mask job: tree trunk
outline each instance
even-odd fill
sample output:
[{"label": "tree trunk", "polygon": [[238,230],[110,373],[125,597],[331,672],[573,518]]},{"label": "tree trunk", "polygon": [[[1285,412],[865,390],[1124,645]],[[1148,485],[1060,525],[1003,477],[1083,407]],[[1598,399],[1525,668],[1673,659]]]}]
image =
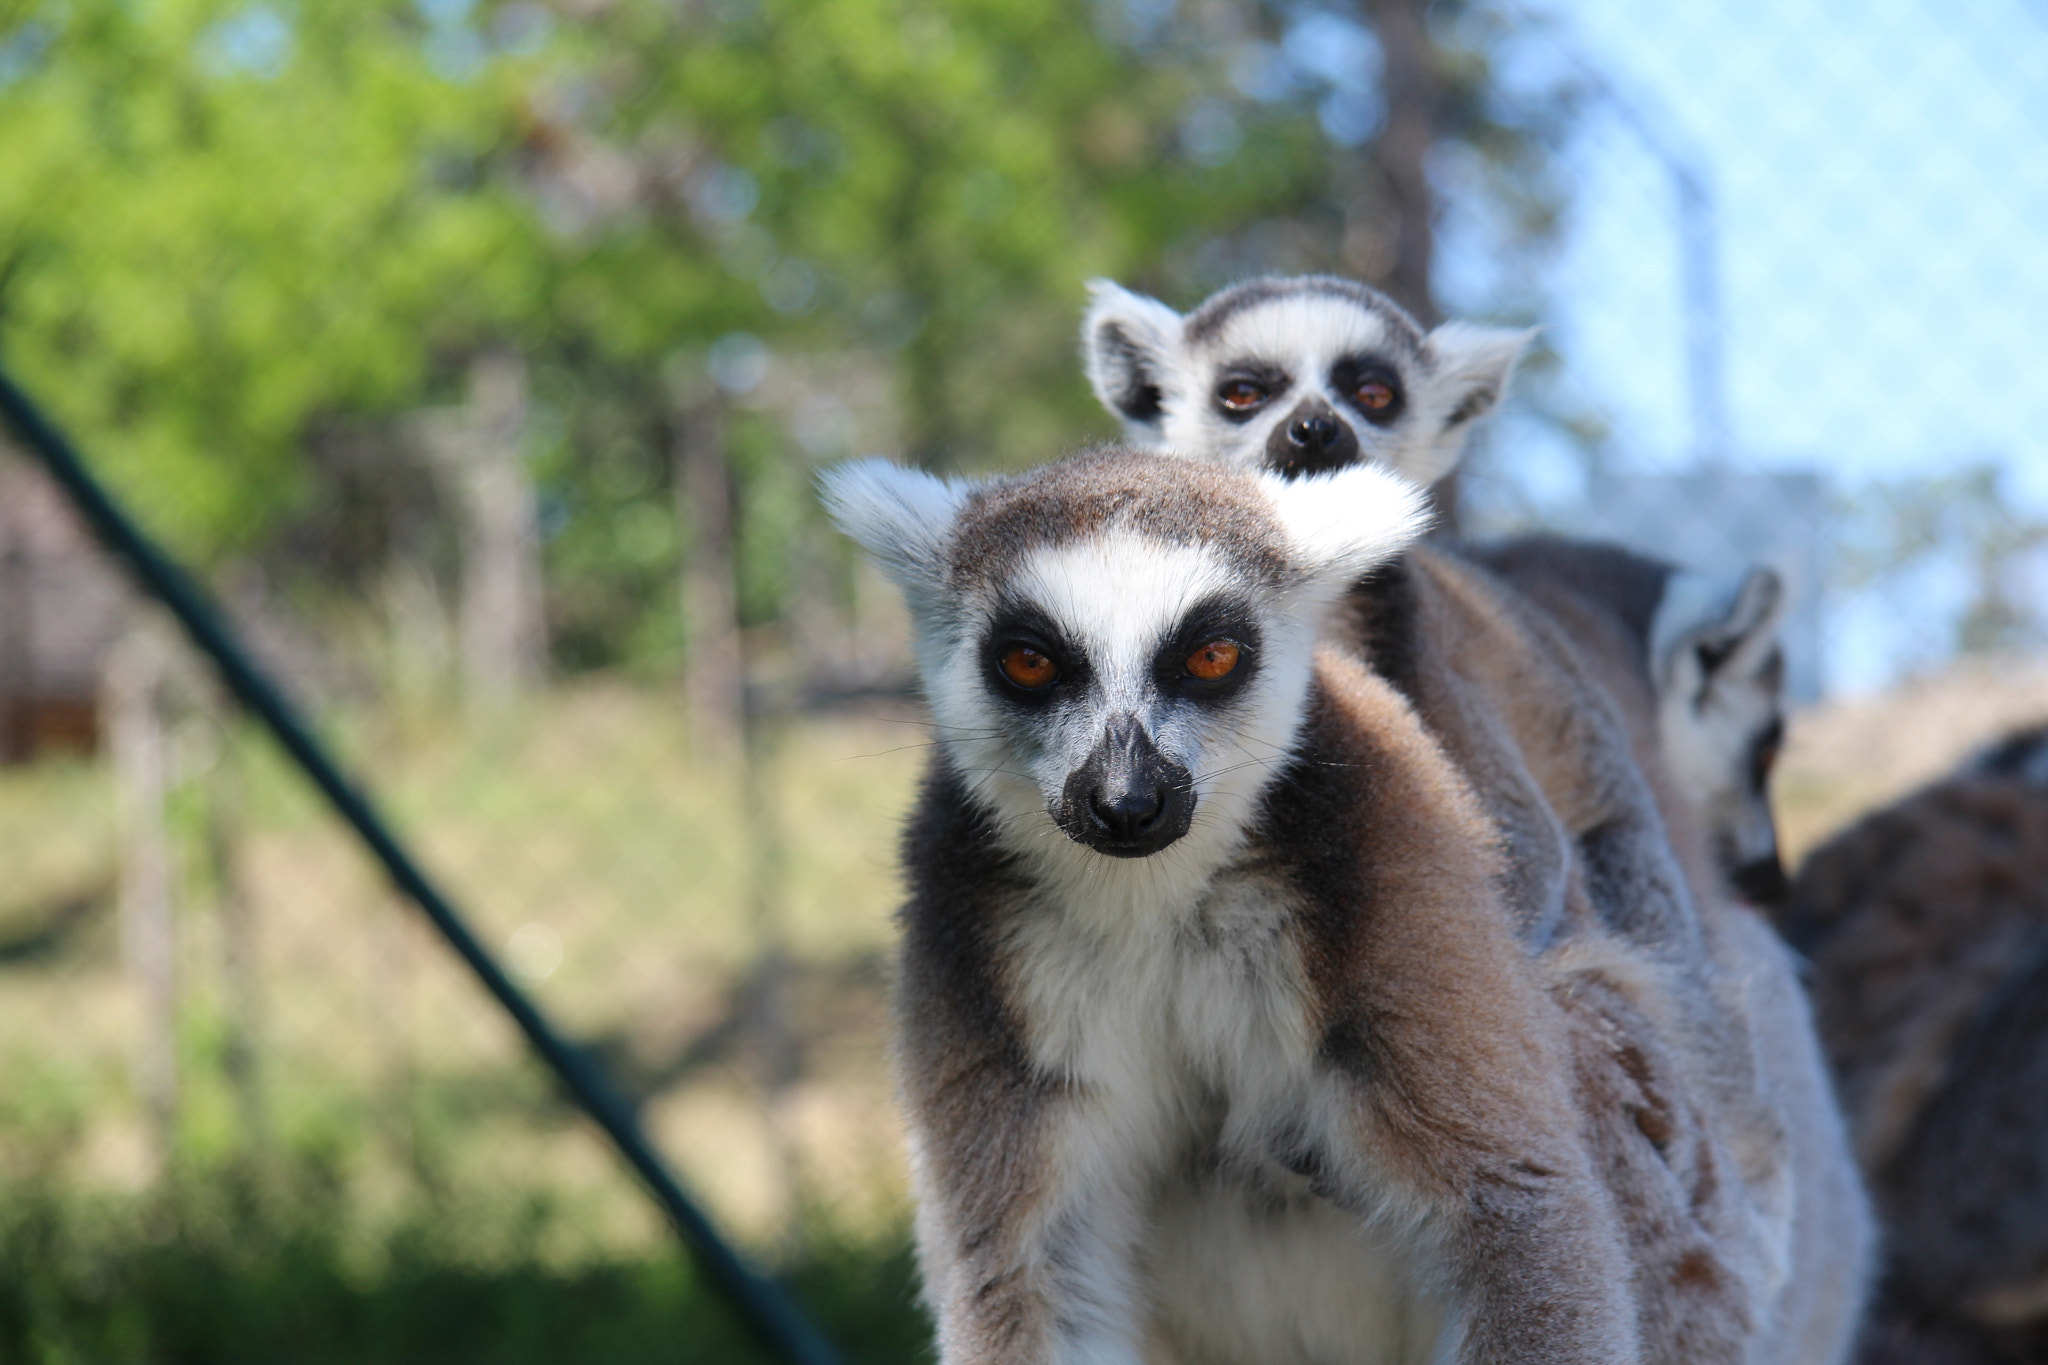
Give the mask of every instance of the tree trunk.
[{"label": "tree trunk", "polygon": [[530,692],[544,672],[546,640],[537,499],[521,451],[527,411],[527,378],[524,360],[511,352],[486,352],[472,361],[469,400],[456,411],[433,414],[420,425],[429,458],[450,489],[460,519],[461,567],[459,626],[466,699],[489,707]]},{"label": "tree trunk", "polygon": [[676,415],[672,450],[678,526],[687,540],[680,591],[687,638],[683,681],[696,750],[700,756],[730,758],[744,755],[744,681],[735,562],[734,492],[727,467],[723,402],[714,391],[700,396]]},{"label": "tree trunk", "polygon": [[32,703],[36,694],[32,562],[22,536],[0,515],[0,764],[26,761],[33,753]]},{"label": "tree trunk", "polygon": [[219,920],[224,1021],[223,1064],[242,1130],[244,1152],[260,1162],[268,1157],[271,1138],[263,1075],[265,1033],[257,920],[242,873],[240,850],[244,808],[241,775],[226,714],[222,713],[221,752],[211,772],[207,792],[205,837]]},{"label": "tree trunk", "polygon": [[172,860],[165,809],[169,778],[163,702],[167,662],[164,643],[145,627],[126,634],[108,661],[105,682],[107,724],[117,780],[121,835],[119,906],[124,967],[139,996],[140,1014],[133,1063],[134,1085],[147,1113],[159,1165],[167,1164],[174,1155],[178,1092],[176,1048],[177,1012],[176,951],[172,898]]},{"label": "tree trunk", "polygon": [[1427,159],[1437,137],[1444,88],[1438,53],[1428,32],[1426,0],[1368,0],[1368,16],[1379,40],[1383,59],[1384,123],[1368,154],[1378,189],[1364,211],[1376,221],[1368,234],[1369,254],[1360,264],[1371,283],[1385,291],[1427,327],[1438,321],[1432,289],[1434,201],[1427,174]]},{"label": "tree trunk", "polygon": [[791,969],[784,919],[784,852],[774,760],[780,732],[779,716],[756,707],[750,699],[747,639],[738,617],[740,500],[726,449],[723,399],[709,388],[682,406],[676,418],[674,453],[678,523],[688,538],[682,588],[688,638],[684,680],[698,756],[737,772],[747,858],[746,895],[754,961],[742,990],[743,1021],[756,1079],[764,1098],[772,1161],[780,1182],[777,1241],[790,1250],[800,1229],[796,1163],[786,1110],[799,1067],[799,1049],[790,1015],[789,984]]},{"label": "tree trunk", "polygon": [[[1367,280],[1391,296],[1426,328],[1440,321],[1433,294],[1434,198],[1428,175],[1428,157],[1437,139],[1446,89],[1439,55],[1427,28],[1427,0],[1366,0],[1367,15],[1381,46],[1385,117],[1369,153],[1369,192],[1356,207],[1347,231],[1346,254]],[[1456,534],[1459,471],[1453,469],[1430,490],[1438,533]]]}]

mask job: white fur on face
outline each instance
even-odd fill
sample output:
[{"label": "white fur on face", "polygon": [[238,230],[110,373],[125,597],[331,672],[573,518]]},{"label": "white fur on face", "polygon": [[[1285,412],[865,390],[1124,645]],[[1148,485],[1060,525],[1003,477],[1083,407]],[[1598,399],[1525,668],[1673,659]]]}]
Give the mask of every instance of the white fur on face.
[{"label": "white fur on face", "polygon": [[[1262,474],[1257,483],[1277,522],[1274,550],[1292,569],[1277,586],[1208,543],[1147,535],[1120,525],[1075,541],[1042,544],[995,578],[958,588],[948,546],[969,488],[875,460],[827,470],[823,480],[829,510],[905,589],[916,632],[920,674],[944,750],[969,789],[993,808],[1005,843],[1035,864],[1058,900],[1112,914],[1137,903],[1189,902],[1246,835],[1259,791],[1284,767],[1303,718],[1315,645],[1333,604],[1350,584],[1418,537],[1428,519],[1421,491],[1395,474],[1366,465],[1293,481]],[[1195,806],[1189,833],[1146,858],[1114,858],[1071,841],[1053,818],[1069,779],[1102,740],[1113,717],[1135,719],[1156,748],[1190,774]],[[1161,690],[1158,672],[1163,646],[1182,643],[1191,610],[1224,605],[1250,627],[1247,681],[1227,697],[1195,698]],[[1041,615],[1086,666],[1041,706],[1019,706],[996,679],[990,651],[1000,612],[1022,607]],[[1162,495],[1177,475],[1162,472]]]},{"label": "white fur on face", "polygon": [[[1405,343],[1392,335],[1386,319],[1343,299],[1322,295],[1295,295],[1255,306],[1231,318],[1218,335],[1182,352],[1179,375],[1166,398],[1161,428],[1162,446],[1248,472],[1262,467],[1271,433],[1307,398],[1319,397],[1353,427],[1363,455],[1427,484],[1434,479],[1410,468],[1407,449],[1419,414],[1414,399],[1427,382],[1417,366],[1404,362]],[[1348,398],[1330,389],[1330,368],[1344,357],[1363,354],[1383,355],[1399,369],[1410,406],[1392,428],[1374,428],[1352,409]],[[1249,362],[1271,366],[1285,374],[1291,382],[1247,422],[1232,422],[1217,409],[1211,392],[1223,367]]]},{"label": "white fur on face", "polygon": [[1703,693],[1682,689],[1664,692],[1659,698],[1660,733],[1672,776],[1697,802],[1716,847],[1716,854],[1731,871],[1776,854],[1777,845],[1768,792],[1758,789],[1751,774],[1751,757],[1760,738],[1782,718],[1778,692],[1753,675],[1725,680]]},{"label": "white fur on face", "polygon": [[[1671,577],[1652,624],[1650,645],[1657,675],[1660,737],[1671,774],[1697,804],[1725,873],[1777,856],[1776,832],[1767,788],[1759,782],[1754,762],[1759,744],[1783,722],[1782,667],[1775,664],[1783,596],[1781,579],[1769,569],[1752,569],[1732,576],[1682,571]],[[1715,657],[1711,670],[1699,654],[1704,644]]]},{"label": "white fur on face", "polygon": [[[1306,399],[1319,398],[1350,428],[1358,441],[1360,461],[1376,462],[1427,487],[1456,467],[1473,420],[1495,406],[1532,331],[1449,322],[1419,340],[1389,302],[1382,312],[1354,298],[1309,287],[1245,306],[1229,315],[1213,335],[1190,341],[1183,318],[1161,303],[1097,280],[1083,338],[1086,364],[1098,397],[1123,416],[1129,439],[1163,451],[1243,470],[1263,468],[1273,434]],[[1398,373],[1406,405],[1385,427],[1373,424],[1329,384],[1332,368],[1344,359],[1374,358]],[[1234,421],[1216,407],[1215,387],[1224,374],[1244,366],[1285,376],[1288,383],[1247,420]],[[1149,388],[1157,393],[1158,412],[1136,417],[1123,405],[1131,395]]]},{"label": "white fur on face", "polygon": [[[1006,842],[1063,885],[1089,884],[1111,893],[1185,895],[1207,878],[1241,840],[1258,793],[1285,762],[1303,714],[1313,644],[1323,610],[1299,594],[1248,588],[1244,574],[1211,547],[1170,544],[1119,529],[1083,540],[1034,550],[1001,584],[992,584],[954,624],[937,675],[928,679],[929,700],[942,737],[968,787],[996,810]],[[1087,761],[1114,716],[1135,716],[1159,751],[1192,774],[1195,806],[1190,833],[1158,853],[1136,860],[1110,858],[1070,840],[1052,818],[1070,775]],[[1249,683],[1225,701],[1203,702],[1162,695],[1154,672],[1161,644],[1178,637],[1190,611],[1225,596],[1249,608],[1261,639],[1241,665],[1253,670]],[[999,602],[1026,603],[1044,614],[1085,661],[1088,680],[1026,718],[1002,698],[985,649],[987,628]]]}]

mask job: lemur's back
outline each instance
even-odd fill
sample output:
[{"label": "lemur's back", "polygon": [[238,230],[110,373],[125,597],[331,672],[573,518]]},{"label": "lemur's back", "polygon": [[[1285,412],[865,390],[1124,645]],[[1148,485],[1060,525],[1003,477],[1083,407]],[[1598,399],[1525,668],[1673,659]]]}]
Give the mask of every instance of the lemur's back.
[{"label": "lemur's back", "polygon": [[[1602,620],[1598,604],[1542,606],[1457,552],[1418,546],[1401,568],[1359,588],[1353,618],[1375,666],[1402,679],[1424,722],[1472,783],[1506,839],[1509,892],[1525,943],[1578,1023],[1587,1110],[1621,1120],[1605,1137],[1617,1196],[1633,1206],[1639,1302],[1664,1350],[1723,1337],[1734,1351],[1745,1300],[1796,1321],[1773,1360],[1821,1360],[1844,1347],[1864,1290],[1870,1226],[1796,975],[1779,938],[1754,912],[1728,899],[1707,867],[1690,804],[1673,794],[1659,761],[1654,693],[1621,623]],[[1687,1192],[1687,1212],[1663,1208],[1672,1181]],[[1712,1114],[1687,1113],[1687,1093],[1713,1106]],[[1645,1136],[1659,1159],[1643,1162]]]}]

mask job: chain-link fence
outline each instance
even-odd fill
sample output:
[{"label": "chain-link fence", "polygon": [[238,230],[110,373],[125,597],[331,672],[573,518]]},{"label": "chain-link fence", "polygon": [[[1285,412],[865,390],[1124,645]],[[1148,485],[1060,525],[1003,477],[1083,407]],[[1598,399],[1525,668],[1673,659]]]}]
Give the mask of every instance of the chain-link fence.
[{"label": "chain-link fence", "polygon": [[[0,193],[0,344],[151,524],[204,572],[258,655],[311,711],[518,978],[630,1094],[654,1139],[725,1227],[797,1280],[849,1350],[898,1359],[922,1339],[905,1260],[906,1194],[883,1045],[894,831],[924,753],[895,604],[821,522],[809,490],[818,463],[875,451],[966,469],[1032,463],[1111,429],[1085,396],[1072,346],[1086,274],[1114,274],[1183,306],[1247,270],[1329,269],[1432,292],[1443,313],[1542,323],[1543,339],[1507,413],[1474,452],[1461,499],[1472,530],[1541,525],[1620,536],[1706,568],[1770,558],[1796,583],[1795,688],[1809,702],[1783,788],[1795,847],[2015,719],[2047,712],[2048,391],[2030,382],[2048,342],[2048,16],[2029,8],[1449,4],[1419,5],[677,3],[366,5],[358,22],[278,5],[36,6],[0,20],[0,114],[23,169]],[[682,1269],[655,1208],[407,905],[24,461],[0,456],[0,1237],[0,1347],[32,1358],[241,1358],[320,1338],[333,1359],[440,1358],[707,1358],[736,1331]],[[1434,221],[1433,255],[1401,229]]]}]

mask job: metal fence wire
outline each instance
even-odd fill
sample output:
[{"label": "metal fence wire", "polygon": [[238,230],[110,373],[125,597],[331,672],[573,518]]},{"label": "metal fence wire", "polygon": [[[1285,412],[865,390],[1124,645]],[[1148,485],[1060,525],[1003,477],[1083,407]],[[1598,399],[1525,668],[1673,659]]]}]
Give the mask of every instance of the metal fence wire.
[{"label": "metal fence wire", "polygon": [[[902,1359],[929,1348],[910,1267],[905,1162],[885,1047],[894,836],[925,754],[900,607],[823,520],[811,492],[819,465],[873,452],[966,472],[1032,464],[1114,430],[1085,390],[1073,345],[1088,275],[1112,275],[1181,309],[1249,272],[1323,270],[1376,281],[1424,312],[1541,327],[1524,369],[1460,475],[1464,531],[1599,534],[1710,570],[1772,561],[1791,582],[1792,735],[1778,790],[1790,853],[2048,708],[2048,126],[2048,13],[2034,3],[1646,6],[1603,0],[1060,0],[395,0],[357,7],[75,0],[0,9],[0,355],[219,606],[224,628],[365,784],[423,874],[392,879],[264,728],[154,597],[97,547],[95,521],[17,438],[0,460],[0,1359],[760,1359],[704,1286],[732,1288],[793,1360],[825,1357],[737,1261],[686,1272],[643,1182],[669,1167],[748,1257],[786,1280],[848,1359]],[[440,886],[467,911],[477,953],[454,953],[404,901]],[[515,998],[535,999],[560,1031],[539,1063]]]},{"label": "metal fence wire", "polygon": [[[422,913],[442,943],[461,961],[642,1182],[720,1292],[779,1358],[805,1365],[831,1365],[837,1357],[780,1291],[745,1264],[681,1187],[642,1129],[637,1114],[594,1061],[549,1022],[397,838],[363,791],[344,775],[280,691],[258,668],[215,608],[107,495],[63,437],[6,375],[0,373],[0,412],[101,542],[173,618],[237,702],[259,721],[394,885]],[[114,691],[127,689],[120,741],[142,782],[167,782],[162,735],[152,733],[164,677],[149,677],[151,663],[139,655],[118,668]],[[155,1006],[170,1011],[169,1030],[177,1029],[175,938],[166,888],[153,888],[153,906],[137,906],[128,930],[144,973],[158,976]],[[172,1056],[153,1060],[147,1080],[167,1118],[175,1106],[177,1062]],[[243,906],[227,907],[224,895],[220,928],[224,940],[247,929]],[[229,942],[222,949],[237,978],[247,975],[247,944]],[[253,1039],[236,1039],[237,1070],[251,1071]],[[244,1095],[245,1119],[258,1113],[260,1100]],[[242,999],[239,1023],[245,1030],[253,1012]],[[149,855],[168,874],[168,859],[159,848]],[[235,990],[252,994],[252,981],[237,980]],[[139,824],[147,816],[130,808],[129,818]],[[253,1075],[244,1074],[241,1088],[252,1089]]]}]

